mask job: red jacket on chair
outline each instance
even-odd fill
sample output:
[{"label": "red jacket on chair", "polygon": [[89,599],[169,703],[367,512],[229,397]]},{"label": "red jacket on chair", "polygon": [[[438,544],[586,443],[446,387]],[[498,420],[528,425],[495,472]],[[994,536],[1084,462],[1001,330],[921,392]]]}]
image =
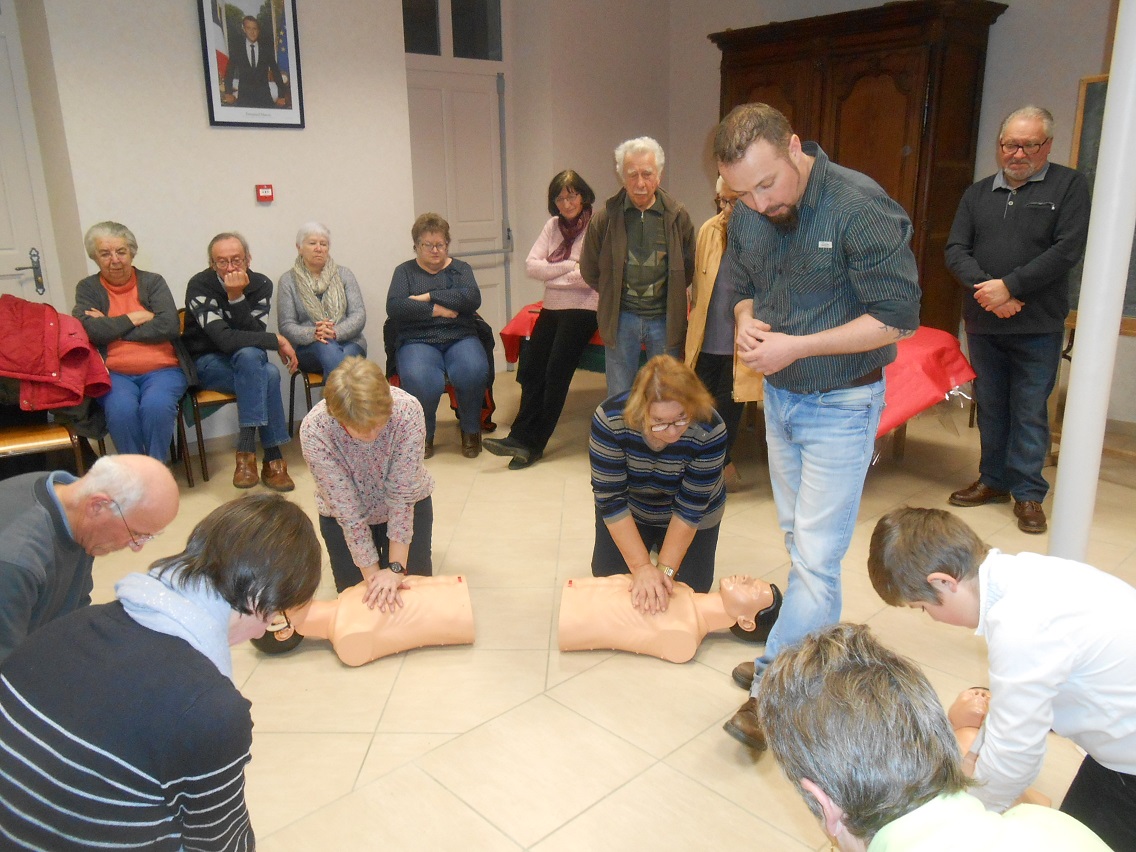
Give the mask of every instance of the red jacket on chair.
[{"label": "red jacket on chair", "polygon": [[109,374],[99,353],[91,344],[80,322],[69,315],[61,315],[50,305],[31,302],[4,294],[0,299],[0,375],[20,379],[20,408],[30,411],[77,405],[86,397],[100,397],[109,392],[111,386]]}]

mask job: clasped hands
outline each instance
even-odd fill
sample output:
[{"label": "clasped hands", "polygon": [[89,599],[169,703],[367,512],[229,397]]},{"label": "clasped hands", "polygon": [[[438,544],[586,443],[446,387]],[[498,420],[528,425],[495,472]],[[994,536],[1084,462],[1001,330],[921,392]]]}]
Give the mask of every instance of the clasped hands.
[{"label": "clasped hands", "polygon": [[802,356],[798,337],[779,332],[772,331],[770,325],[754,317],[743,315],[737,319],[736,343],[738,347],[740,360],[747,366],[756,371],[766,374],[775,373],[790,365]]},{"label": "clasped hands", "polygon": [[991,279],[974,286],[974,298],[983,309],[994,314],[1000,318],[1008,318],[1016,314],[1024,307],[1024,303],[1011,295],[1003,279]]}]

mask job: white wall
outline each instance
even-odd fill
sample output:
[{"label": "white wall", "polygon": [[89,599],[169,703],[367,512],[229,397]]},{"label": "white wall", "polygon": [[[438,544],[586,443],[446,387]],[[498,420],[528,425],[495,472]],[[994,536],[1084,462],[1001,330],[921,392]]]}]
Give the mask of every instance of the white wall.
[{"label": "white wall", "polygon": [[668,5],[654,0],[622,0],[617,5],[605,0],[560,0],[556,2],[516,2],[513,80],[516,138],[514,228],[518,263],[514,272],[515,307],[541,297],[542,287],[524,278],[523,261],[547,218],[547,186],[553,175],[566,168],[575,168],[596,192],[598,204],[620,189],[612,158],[615,147],[625,139],[645,135],[658,139],[667,155],[663,186],[672,189],[670,129]]},{"label": "white wall", "polygon": [[[250,242],[254,268],[275,280],[295,261],[294,239],[298,225],[315,218],[331,227],[333,257],[357,274],[369,313],[368,341],[381,360],[385,296],[393,267],[408,256],[408,229],[414,218],[400,0],[361,3],[339,0],[299,5],[298,26],[306,129],[258,129],[209,126],[196,3],[154,3],[147,0],[103,0],[98,14],[78,15],[71,0],[43,0],[66,143],[66,164],[73,176],[79,226],[57,231],[62,253],[75,250],[85,228],[102,219],[120,220],[133,230],[140,244],[137,266],[163,274],[180,303],[187,280],[207,265],[207,241],[220,230],[240,230]],[[209,420],[211,434],[234,430],[235,416],[225,412]],[[266,205],[255,201],[254,184],[272,183],[277,201]]]}]

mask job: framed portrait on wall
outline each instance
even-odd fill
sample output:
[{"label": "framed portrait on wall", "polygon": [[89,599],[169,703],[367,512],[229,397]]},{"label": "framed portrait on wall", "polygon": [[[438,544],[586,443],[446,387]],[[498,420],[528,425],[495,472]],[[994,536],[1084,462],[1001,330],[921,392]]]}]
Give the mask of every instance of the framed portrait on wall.
[{"label": "framed portrait on wall", "polygon": [[304,119],[295,0],[198,0],[202,50],[211,125],[237,126],[304,127]]}]

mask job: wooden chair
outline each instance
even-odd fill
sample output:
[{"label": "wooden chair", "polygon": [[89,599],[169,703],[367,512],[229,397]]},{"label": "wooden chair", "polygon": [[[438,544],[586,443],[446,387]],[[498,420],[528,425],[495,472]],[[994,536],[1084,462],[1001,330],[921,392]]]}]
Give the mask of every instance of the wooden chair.
[{"label": "wooden chair", "polygon": [[81,476],[86,472],[78,436],[66,425],[59,423],[43,423],[0,427],[0,458],[4,457],[46,452],[70,448],[74,454],[77,473]]},{"label": "wooden chair", "polygon": [[[199,461],[203,479],[206,483],[210,478],[202,428],[202,413],[237,401],[236,395],[224,392],[204,389],[194,385],[188,388],[179,404],[178,431],[178,441],[181,452],[186,453],[185,407],[188,405],[193,418],[197,438]],[[184,335],[185,319],[185,308],[178,311],[180,330]],[[186,462],[189,485],[194,486],[192,475],[189,471],[188,457]]]},{"label": "wooden chair", "polygon": [[324,374],[317,372],[309,372],[299,369],[291,375],[290,383],[289,402],[289,437],[294,437],[295,414],[294,410],[297,378],[303,378],[307,410],[312,410],[312,388],[324,387],[325,379]]}]

